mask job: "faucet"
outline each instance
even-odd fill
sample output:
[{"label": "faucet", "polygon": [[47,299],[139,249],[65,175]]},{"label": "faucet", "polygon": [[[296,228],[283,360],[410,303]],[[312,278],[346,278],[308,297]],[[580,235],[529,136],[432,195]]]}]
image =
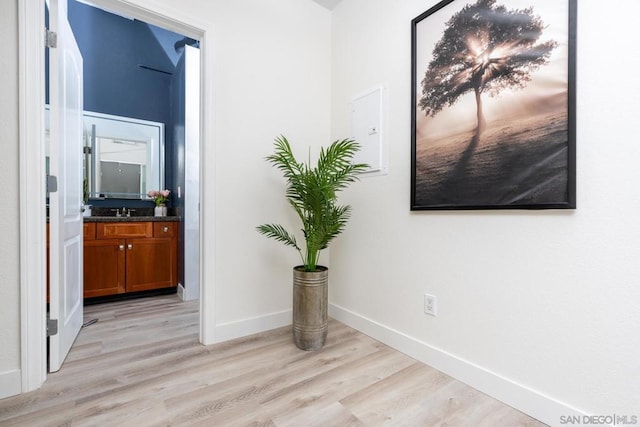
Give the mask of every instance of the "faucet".
[{"label": "faucet", "polygon": [[129,217],[131,216],[131,212],[135,211],[135,209],[128,209],[125,207],[123,207],[122,210],[118,209],[111,209],[111,211],[115,211],[116,213],[115,217],[122,217],[124,216]]}]

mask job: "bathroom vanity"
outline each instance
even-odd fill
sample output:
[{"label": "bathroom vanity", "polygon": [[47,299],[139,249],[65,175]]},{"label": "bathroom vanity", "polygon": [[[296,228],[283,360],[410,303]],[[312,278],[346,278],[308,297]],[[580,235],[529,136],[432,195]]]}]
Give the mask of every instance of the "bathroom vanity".
[{"label": "bathroom vanity", "polygon": [[176,287],[178,280],[178,249],[179,217],[87,217],[84,221],[84,298],[88,298]]},{"label": "bathroom vanity", "polygon": [[[182,218],[173,216],[153,217],[153,204],[147,196],[149,189],[165,189],[165,124],[126,117],[83,111],[83,159],[84,199],[85,205],[93,205],[93,209],[83,219],[83,292],[84,298],[107,297],[144,291],[175,290],[180,279],[178,266],[183,256],[178,252]],[[47,222],[47,267],[49,264],[49,226]],[[45,120],[49,123],[48,108],[45,108]]]}]

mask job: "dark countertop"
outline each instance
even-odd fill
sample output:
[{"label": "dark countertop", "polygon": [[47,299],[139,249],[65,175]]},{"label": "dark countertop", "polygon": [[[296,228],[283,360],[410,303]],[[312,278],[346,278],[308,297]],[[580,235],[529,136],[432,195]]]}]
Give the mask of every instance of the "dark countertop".
[{"label": "dark countertop", "polygon": [[128,217],[124,216],[119,217],[113,216],[92,216],[88,217],[83,217],[84,222],[149,222],[147,221],[156,222],[166,222],[168,221],[173,222],[177,222],[181,221],[181,217],[175,216],[155,217],[157,216],[132,216]]}]

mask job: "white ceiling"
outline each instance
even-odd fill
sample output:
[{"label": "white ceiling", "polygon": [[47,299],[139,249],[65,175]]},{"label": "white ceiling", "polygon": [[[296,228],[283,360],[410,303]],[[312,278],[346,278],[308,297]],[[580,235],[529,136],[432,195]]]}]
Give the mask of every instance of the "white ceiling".
[{"label": "white ceiling", "polygon": [[313,1],[330,10],[332,10],[343,0],[313,0]]}]

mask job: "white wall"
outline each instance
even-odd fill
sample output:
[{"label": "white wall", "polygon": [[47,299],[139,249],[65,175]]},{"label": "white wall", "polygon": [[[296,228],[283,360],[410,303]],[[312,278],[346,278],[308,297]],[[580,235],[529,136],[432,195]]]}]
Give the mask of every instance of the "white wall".
[{"label": "white wall", "polygon": [[[240,2],[220,2],[213,15],[220,35],[217,41],[217,79],[216,154],[218,158],[216,177],[216,239],[217,261],[216,288],[218,325],[272,313],[285,312],[279,324],[290,324],[291,294],[291,268],[298,263],[297,254],[291,249],[257,234],[255,227],[261,223],[287,221],[299,229],[284,198],[284,182],[279,172],[263,159],[273,151],[273,138],[283,133],[303,159],[308,155],[308,146],[317,147],[328,142],[330,134],[330,12],[311,2],[295,0],[271,2],[255,0]],[[220,331],[220,338],[233,337],[235,332]]]},{"label": "white wall", "polygon": [[0,186],[3,196],[0,205],[0,233],[3,243],[0,247],[0,326],[0,389],[0,398],[19,391],[20,383],[20,349],[19,334],[20,330],[19,277],[19,241],[18,228],[19,208],[18,189],[19,185],[18,174],[18,42],[18,23],[17,0],[3,2],[0,18],[0,39],[4,42],[6,49],[0,57],[0,68],[3,72],[0,82],[0,137],[2,152],[0,159]]},{"label": "white wall", "polygon": [[[634,31],[640,6],[636,0],[614,0],[604,7],[596,2],[580,2],[578,11],[577,164],[577,211],[550,211],[410,212],[410,20],[438,2],[434,0],[344,0],[333,12],[332,111],[332,136],[344,135],[349,129],[347,107],[350,97],[385,81],[389,88],[389,176],[363,179],[350,189],[345,200],[352,202],[355,214],[344,235],[332,246],[330,298],[334,315],[548,422],[556,425],[569,407],[592,414],[640,414],[640,311],[637,306],[640,299],[640,233],[638,185],[640,178],[637,122],[640,111],[640,83],[635,76],[640,63]],[[423,294],[427,292],[438,296],[438,317],[423,315]]]}]

